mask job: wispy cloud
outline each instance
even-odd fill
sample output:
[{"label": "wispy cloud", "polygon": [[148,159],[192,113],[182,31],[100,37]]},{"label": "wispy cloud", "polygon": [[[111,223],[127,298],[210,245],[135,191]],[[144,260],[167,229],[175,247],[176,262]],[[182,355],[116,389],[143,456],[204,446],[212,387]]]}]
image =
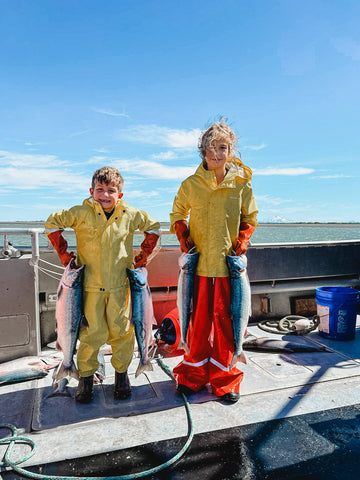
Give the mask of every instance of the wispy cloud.
[{"label": "wispy cloud", "polygon": [[298,167],[289,168],[285,168],[267,167],[269,168],[259,169],[254,168],[252,172],[256,175],[268,176],[272,175],[293,176],[306,175],[310,174],[314,172],[314,169],[310,168]]},{"label": "wispy cloud", "polygon": [[15,152],[4,151],[0,151],[0,156],[1,164],[5,166],[6,165],[13,167],[21,167],[38,168],[39,166],[44,167],[48,166],[52,167],[56,164],[57,166],[64,165],[68,164],[68,162],[60,161],[57,157],[53,155],[33,154],[22,154]]},{"label": "wispy cloud", "polygon": [[103,148],[94,148],[93,150],[98,153],[109,153],[109,151],[107,149]]},{"label": "wispy cloud", "polygon": [[259,205],[263,204],[264,205],[273,207],[276,206],[291,202],[291,200],[277,197],[272,197],[269,195],[256,195],[256,200]]},{"label": "wispy cloud", "polygon": [[158,197],[159,195],[159,193],[155,191],[144,192],[143,190],[139,191],[140,190],[135,190],[127,191],[125,185],[125,190],[124,188],[126,198],[149,198]]},{"label": "wispy cloud", "polygon": [[356,61],[360,61],[360,44],[349,38],[337,38],[333,40],[333,44],[336,49],[341,53],[348,57],[350,57],[354,60]]},{"label": "wispy cloud", "polygon": [[22,190],[28,190],[52,188],[56,188],[58,192],[73,192],[74,188],[74,185],[76,185],[77,190],[81,191],[82,189],[87,190],[89,183],[89,178],[65,169],[55,168],[28,168],[24,167],[20,169],[17,167],[0,167],[0,185],[6,187],[10,182],[14,188]]},{"label": "wispy cloud", "polygon": [[123,113],[115,112],[113,111],[108,109],[104,109],[92,107],[91,109],[97,113],[98,113],[109,116],[116,117],[120,117],[131,118],[126,113],[122,112]]},{"label": "wispy cloud", "polygon": [[256,151],[261,150],[267,147],[267,145],[263,143],[262,144],[258,146],[248,145],[242,146],[241,149],[246,150],[252,150]]},{"label": "wispy cloud", "polygon": [[178,158],[178,156],[175,152],[171,151],[166,151],[168,152],[160,152],[159,154],[155,154],[151,155],[152,158],[156,160],[172,160]]},{"label": "wispy cloud", "polygon": [[328,174],[330,175],[326,175],[312,176],[311,179],[330,179],[347,178],[352,178],[354,177],[350,175],[338,174]]},{"label": "wispy cloud", "polygon": [[26,154],[21,154],[16,152],[0,151],[0,184],[2,188],[7,188],[10,184],[12,189],[27,190],[52,188],[56,188],[58,192],[73,191],[76,184],[77,190],[88,189],[89,179],[80,173],[75,173],[71,162],[62,161],[56,155]]},{"label": "wispy cloud", "polygon": [[92,157],[86,162],[89,164],[96,164],[100,163],[104,161],[108,161],[108,157],[101,155],[97,155]]},{"label": "wispy cloud", "polygon": [[163,146],[172,148],[189,149],[196,148],[199,137],[201,133],[200,129],[187,130],[173,129],[156,125],[135,125],[124,129],[116,131],[115,135],[118,140],[129,141],[140,143],[144,143]]},{"label": "wispy cloud", "polygon": [[43,145],[46,143],[42,142],[25,142],[24,145],[29,146],[38,146]]},{"label": "wispy cloud", "polygon": [[71,134],[70,133],[68,137],[71,138],[80,136],[85,135],[90,132],[93,131],[89,129],[87,130],[86,130],[75,132]]},{"label": "wispy cloud", "polygon": [[129,175],[133,175],[137,177],[158,179],[179,180],[183,179],[195,172],[197,165],[191,166],[165,166],[161,163],[135,159],[131,160],[119,159],[121,160],[112,159],[112,165],[119,169],[121,173],[126,171]]}]

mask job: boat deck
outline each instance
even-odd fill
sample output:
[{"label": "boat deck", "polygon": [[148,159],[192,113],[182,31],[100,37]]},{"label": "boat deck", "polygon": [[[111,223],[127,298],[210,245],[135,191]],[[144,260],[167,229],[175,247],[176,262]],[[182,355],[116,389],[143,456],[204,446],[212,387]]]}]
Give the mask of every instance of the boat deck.
[{"label": "boat deck", "polygon": [[[194,477],[211,479],[300,478],[359,478],[360,468],[360,392],[360,329],[358,325],[355,341],[339,341],[322,338],[316,330],[303,337],[292,335],[283,336],[265,332],[253,325],[247,330],[254,336],[288,340],[309,345],[320,344],[328,348],[327,352],[296,353],[246,352],[248,364],[240,366],[244,372],[244,379],[241,385],[241,397],[238,403],[229,405],[218,399],[207,388],[189,397],[195,437],[188,451],[178,463],[163,472],[149,478],[189,479]],[[115,401],[112,396],[114,372],[110,362],[111,355],[106,355],[106,380],[95,387],[94,401],[87,405],[76,404],[74,398],[77,382],[72,379],[59,396],[52,396],[52,372],[42,379],[0,387],[0,423],[14,424],[23,433],[37,443],[37,454],[20,466],[38,472],[60,475],[95,476],[123,475],[142,471],[165,462],[179,451],[185,443],[188,432],[188,421],[182,397],[176,393],[174,381],[153,361],[153,370],[134,378],[139,359],[134,357],[129,371],[132,388],[132,397],[123,401]],[[164,363],[172,369],[181,359],[169,346],[163,346],[158,350],[163,356]],[[1,471],[0,477],[8,480],[20,477],[9,471]],[[16,452],[20,459],[29,448],[25,446],[18,446]],[[330,468],[331,459],[337,459],[337,467]],[[8,431],[2,431],[1,436],[8,435]]]}]

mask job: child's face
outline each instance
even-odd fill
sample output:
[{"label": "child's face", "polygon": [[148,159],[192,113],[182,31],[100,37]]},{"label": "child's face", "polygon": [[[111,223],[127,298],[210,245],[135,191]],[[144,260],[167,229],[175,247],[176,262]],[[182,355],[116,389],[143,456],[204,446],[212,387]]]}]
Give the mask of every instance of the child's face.
[{"label": "child's face", "polygon": [[90,194],[96,201],[100,203],[104,211],[111,211],[114,207],[118,199],[122,197],[123,195],[114,184],[107,184],[100,182],[96,182],[94,188],[90,188]]},{"label": "child's face", "polygon": [[206,154],[205,156],[207,164],[208,170],[215,170],[221,168],[225,168],[225,165],[228,159],[229,153],[229,144],[223,139],[217,141],[215,141],[213,148],[206,148]]}]

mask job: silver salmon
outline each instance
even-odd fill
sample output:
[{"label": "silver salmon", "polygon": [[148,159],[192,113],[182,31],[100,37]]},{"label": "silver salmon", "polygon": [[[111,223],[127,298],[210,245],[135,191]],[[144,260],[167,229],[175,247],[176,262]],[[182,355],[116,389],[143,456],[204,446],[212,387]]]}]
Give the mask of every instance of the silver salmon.
[{"label": "silver salmon", "polygon": [[250,285],[246,271],[247,261],[245,254],[238,256],[226,256],[226,259],[229,271],[231,296],[231,317],[234,337],[235,349],[232,360],[230,364],[231,369],[236,363],[238,361],[246,363],[246,358],[242,347],[244,336],[250,315],[251,303],[251,296]]},{"label": "silver salmon", "polygon": [[130,285],[132,310],[131,319],[135,329],[135,334],[140,355],[140,361],[134,377],[136,377],[146,370],[152,371],[153,369],[148,353],[149,346],[152,339],[152,330],[153,326],[156,322],[154,317],[152,299],[150,289],[148,285],[147,278],[148,273],[145,267],[134,269],[126,269]]},{"label": "silver salmon", "polygon": [[194,280],[199,256],[199,252],[196,251],[196,247],[194,247],[187,253],[181,254],[179,258],[179,266],[180,268],[178,280],[177,299],[177,305],[179,313],[179,320],[181,332],[181,338],[178,349],[183,349],[188,355],[189,351],[189,347],[186,340],[189,324],[193,306],[193,300]]},{"label": "silver salmon", "polygon": [[293,353],[297,353],[304,352],[302,353],[315,352],[325,352],[329,350],[324,346],[315,344],[311,345],[311,344],[298,343],[282,340],[273,339],[266,337],[260,337],[256,338],[246,338],[242,345],[244,350],[261,351],[276,352]]},{"label": "silver salmon", "polygon": [[49,370],[58,366],[61,360],[58,355],[53,355],[41,357],[37,356],[30,356],[19,358],[11,361],[0,363],[0,385],[10,384],[30,380],[42,378],[46,376]]},{"label": "silver salmon", "polygon": [[55,383],[62,378],[69,376],[79,380],[79,375],[73,359],[76,349],[76,345],[79,333],[81,322],[85,322],[83,312],[83,281],[85,265],[77,267],[74,259],[71,259],[63,274],[58,287],[55,317],[56,321],[57,334],[56,349],[63,351],[63,360],[54,374],[53,379]]}]

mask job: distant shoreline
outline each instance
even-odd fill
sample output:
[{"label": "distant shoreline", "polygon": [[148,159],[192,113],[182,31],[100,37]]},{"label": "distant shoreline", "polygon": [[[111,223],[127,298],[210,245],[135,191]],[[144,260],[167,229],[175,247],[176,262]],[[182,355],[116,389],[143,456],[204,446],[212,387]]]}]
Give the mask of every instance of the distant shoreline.
[{"label": "distant shoreline", "polygon": [[[326,227],[340,227],[345,225],[349,228],[360,228],[360,222],[259,222],[257,226],[265,226],[274,227],[278,226],[285,227],[299,226]],[[44,225],[45,221],[35,221],[0,221],[0,227],[3,225],[10,225],[23,224],[21,225],[35,224]],[[168,226],[171,224],[168,222],[160,222],[162,226]]]}]

